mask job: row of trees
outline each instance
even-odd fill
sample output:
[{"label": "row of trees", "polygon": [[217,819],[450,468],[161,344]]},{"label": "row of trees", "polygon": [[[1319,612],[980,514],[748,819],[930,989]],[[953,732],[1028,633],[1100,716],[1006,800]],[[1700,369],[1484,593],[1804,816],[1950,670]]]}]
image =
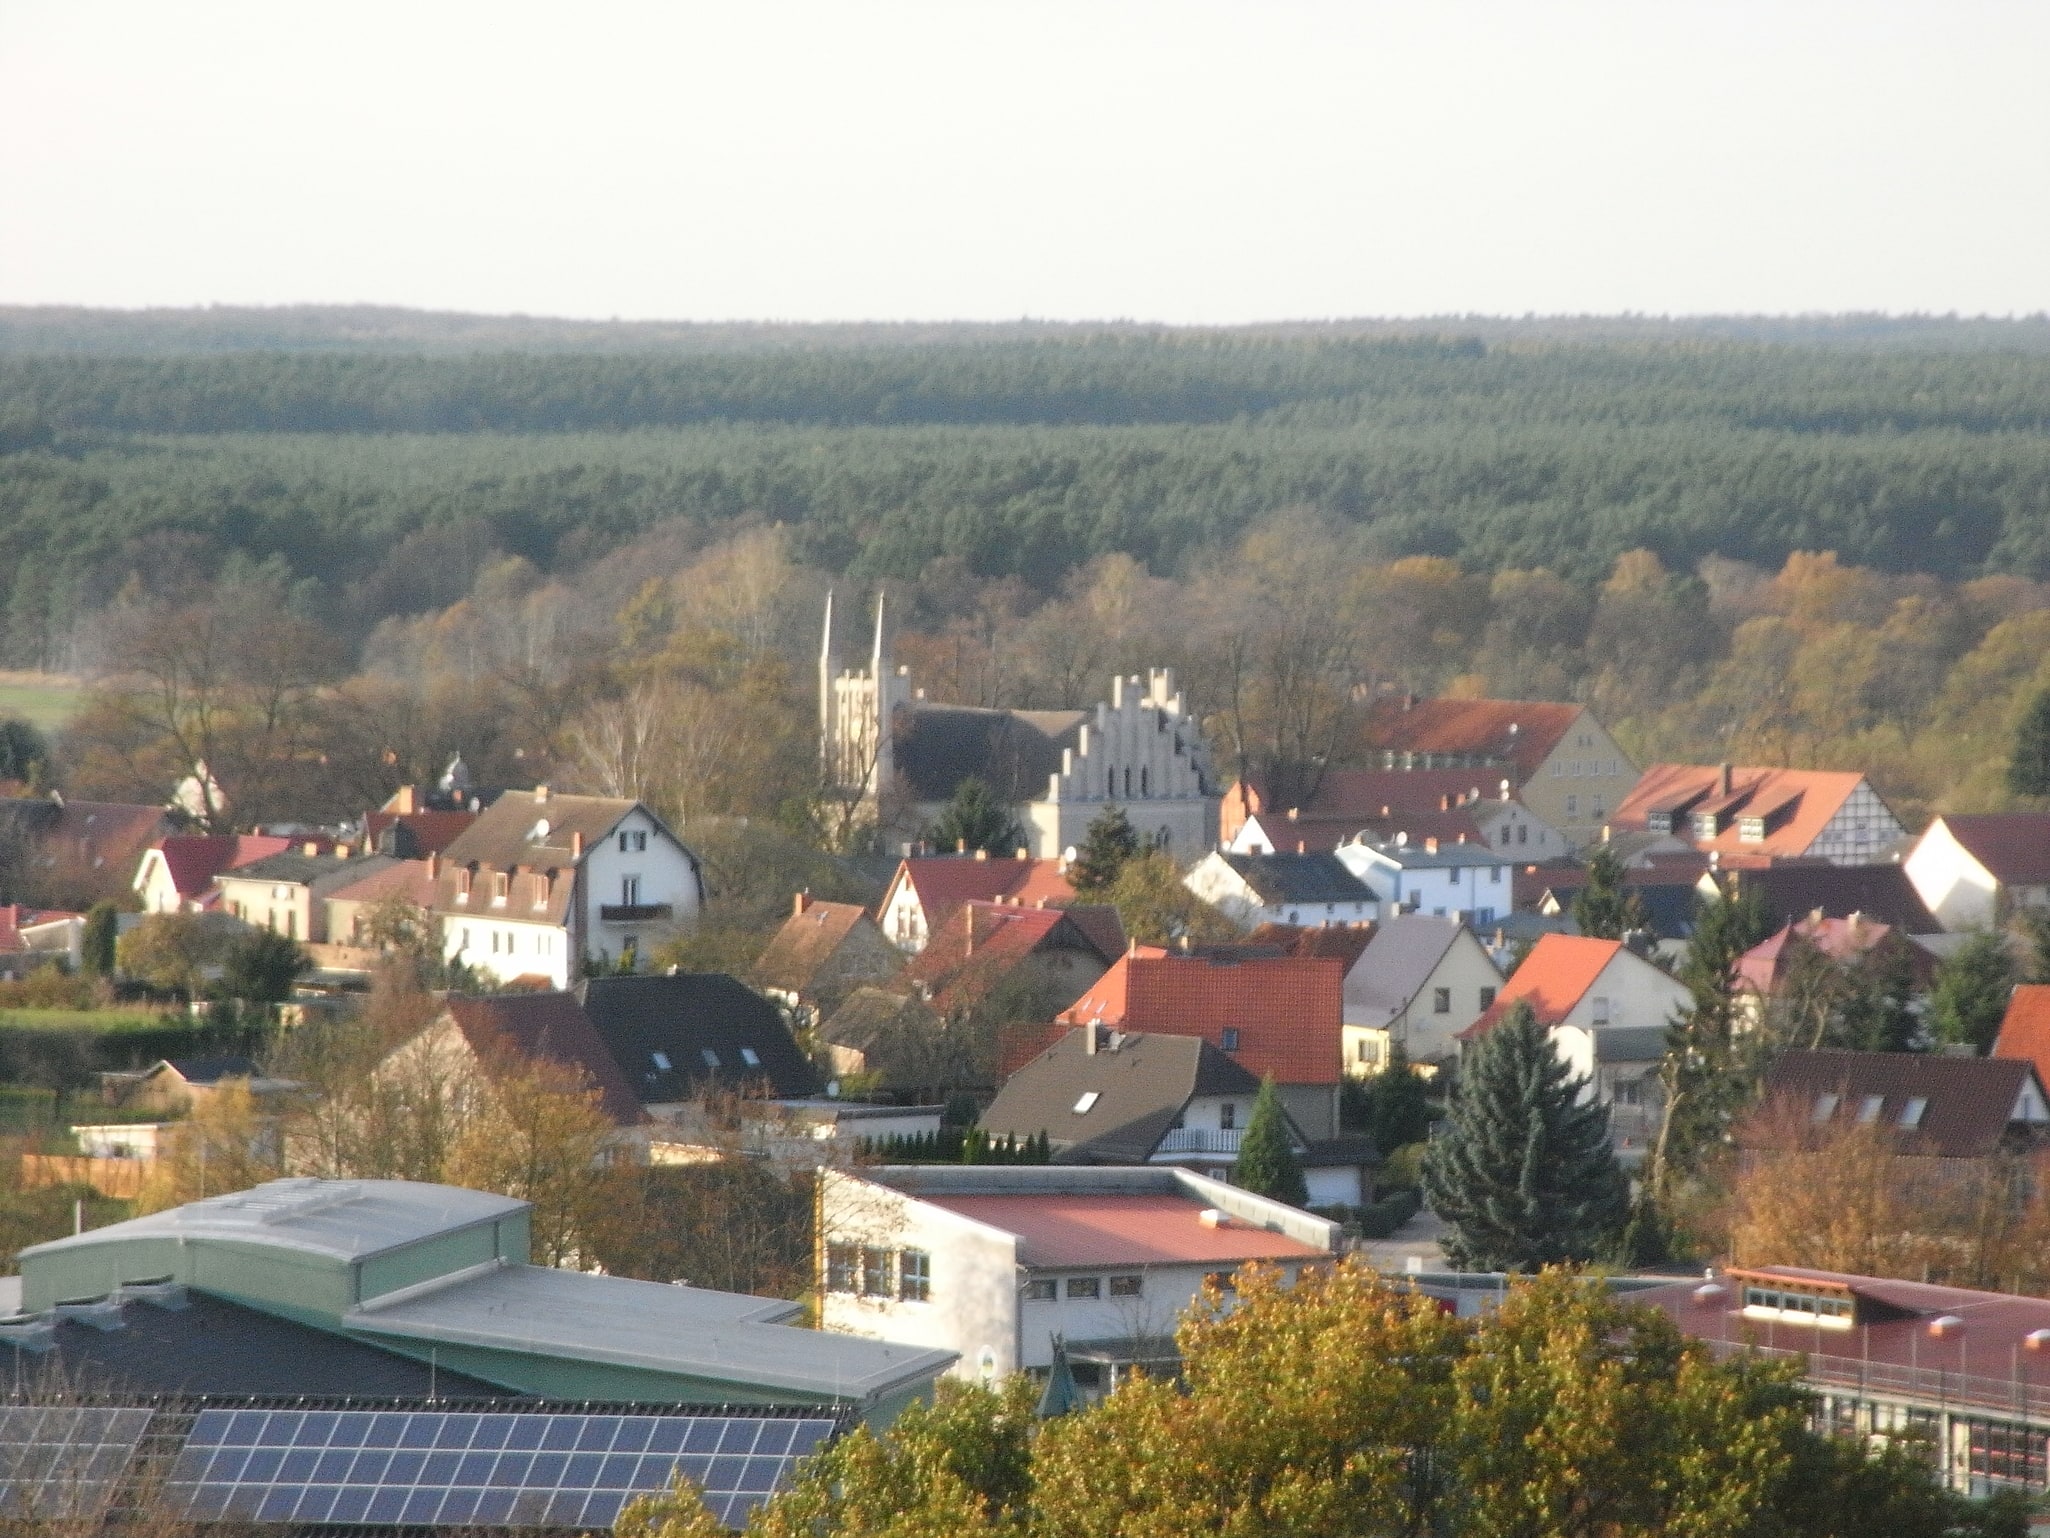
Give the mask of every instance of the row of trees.
[{"label": "row of trees", "polygon": [[[1310,1538],[1402,1538],[1447,1532],[1498,1538],[1919,1538],[2020,1537],[2027,1501],[2004,1496],[1982,1506],[1939,1491],[1911,1447],[1878,1452],[1811,1434],[1793,1368],[1715,1358],[1664,1319],[1559,1272],[1514,1287],[1499,1309],[1466,1321],[1350,1262],[1282,1286],[1274,1272],[1240,1272],[1233,1309],[1215,1291],[1181,1323],[1182,1383],[1134,1376],[1097,1404],[1060,1419],[1036,1421],[1030,1380],[1017,1377],[1001,1394],[951,1384],[882,1434],[857,1429],[805,1463],[794,1487],[753,1512],[746,1530],[756,1538],[941,1538],[1283,1533]],[[688,1485],[622,1514],[622,1538],[710,1538],[722,1530]]]}]

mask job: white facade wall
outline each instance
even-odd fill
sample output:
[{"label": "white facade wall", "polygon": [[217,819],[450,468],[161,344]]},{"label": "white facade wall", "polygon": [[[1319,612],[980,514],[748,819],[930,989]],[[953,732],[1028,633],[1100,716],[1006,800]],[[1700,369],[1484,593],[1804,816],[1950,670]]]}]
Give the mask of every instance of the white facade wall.
[{"label": "white facade wall", "polygon": [[450,961],[459,961],[502,983],[522,977],[546,977],[553,988],[567,988],[571,980],[573,946],[567,929],[561,925],[519,922],[490,916],[488,912],[443,917],[444,956]]},{"label": "white facade wall", "polygon": [[1267,922],[1313,927],[1366,922],[1378,917],[1380,905],[1376,901],[1267,903],[1222,856],[1214,851],[1200,859],[1183,880],[1188,890],[1246,928]]},{"label": "white facade wall", "polygon": [[1586,1032],[1611,1027],[1663,1027],[1691,1005],[1691,996],[1684,984],[1625,948],[1618,951],[1558,1025],[1579,1027]]},{"label": "white facade wall", "polygon": [[1479,844],[1457,846],[1463,858],[1461,864],[1405,864],[1401,859],[1367,845],[1347,843],[1335,851],[1343,863],[1373,891],[1381,904],[1389,908],[1400,907],[1439,918],[1468,912],[1476,923],[1489,923],[1513,910],[1513,858],[1494,858]]},{"label": "white facade wall", "polygon": [[178,912],[183,905],[162,850],[153,848],[145,852],[133,884],[141,899],[143,912],[151,914]]},{"label": "white facade wall", "polygon": [[[655,944],[696,927],[703,904],[702,884],[694,858],[643,808],[636,806],[603,838],[587,848],[574,880],[571,925],[581,936],[584,954],[599,962],[616,961],[632,941],[644,963]],[[627,882],[634,882],[640,906],[669,905],[669,918],[605,918],[604,909],[631,905]]]},{"label": "white facade wall", "polygon": [[900,877],[893,884],[885,899],[878,921],[888,940],[909,954],[915,954],[923,950],[930,938],[924,911],[912,882]]},{"label": "white facade wall", "polygon": [[1905,828],[1863,779],[1805,852],[1839,865],[1863,865],[1883,862],[1907,835]]},{"label": "white facade wall", "polygon": [[[1997,879],[1955,837],[1940,817],[1924,833],[1903,863],[1904,872],[1922,900],[1948,932],[1991,927],[1997,922],[2003,890]],[[2050,897],[2042,887],[2026,887],[2007,891],[2008,901],[2018,907],[2043,906]]]},{"label": "white facade wall", "polygon": [[1186,712],[1171,669],[1154,669],[1143,682],[1137,675],[1114,678],[1111,701],[1098,703],[1093,721],[1080,728],[1078,747],[1063,751],[1063,767],[1050,777],[1046,798],[1027,804],[1025,815],[1037,857],[1056,858],[1081,845],[1090,823],[1111,803],[1123,809],[1142,841],[1164,848],[1180,863],[1192,860],[1214,843],[1220,801],[1206,790],[1207,765],[1200,727]]},{"label": "white facade wall", "polygon": [[1457,937],[1404,1009],[1392,1016],[1365,1001],[1373,961],[1371,944],[1347,975],[1344,1032],[1345,1073],[1353,1077],[1371,1076],[1386,1066],[1391,1045],[1400,1043],[1412,1064],[1456,1059],[1459,1050],[1458,1033],[1470,1026],[1493,1003],[1504,979],[1478,937],[1462,926]]}]

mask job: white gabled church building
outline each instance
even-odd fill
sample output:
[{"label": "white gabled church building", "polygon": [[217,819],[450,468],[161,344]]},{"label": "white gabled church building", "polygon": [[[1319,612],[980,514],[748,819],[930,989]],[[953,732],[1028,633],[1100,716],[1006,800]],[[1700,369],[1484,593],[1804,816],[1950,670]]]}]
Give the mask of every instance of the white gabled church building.
[{"label": "white gabled church building", "polygon": [[1185,865],[1214,844],[1219,812],[1200,726],[1187,710],[1170,669],[1113,678],[1110,699],[1089,710],[998,710],[930,703],[892,656],[881,602],[867,669],[842,669],[837,662],[829,594],[820,664],[820,755],[825,778],[844,796],[858,798],[888,840],[915,840],[938,818],[963,780],[979,776],[999,799],[1014,807],[1030,855],[1053,860],[1083,843],[1089,824],[1111,804],[1123,809],[1142,841],[1164,849]]}]

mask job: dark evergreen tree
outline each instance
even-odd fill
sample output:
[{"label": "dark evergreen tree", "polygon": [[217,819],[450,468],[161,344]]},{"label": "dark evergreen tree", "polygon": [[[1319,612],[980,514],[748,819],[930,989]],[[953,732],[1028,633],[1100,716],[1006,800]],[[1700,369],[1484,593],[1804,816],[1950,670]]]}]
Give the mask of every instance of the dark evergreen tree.
[{"label": "dark evergreen tree", "polygon": [[86,975],[94,977],[111,977],[115,969],[119,911],[111,902],[103,901],[95,904],[86,915],[81,940],[81,966]]},{"label": "dark evergreen tree", "polygon": [[21,781],[32,789],[39,789],[49,762],[49,745],[43,735],[28,721],[17,718],[0,719],[0,781]]},{"label": "dark evergreen tree", "polygon": [[1367,1130],[1383,1157],[1392,1155],[1398,1148],[1423,1141],[1428,1137],[1431,1117],[1425,1080],[1408,1061],[1404,1047],[1398,1042],[1392,1047],[1387,1067],[1370,1082]]},{"label": "dark evergreen tree", "polygon": [[293,939],[268,929],[257,929],[235,941],[223,958],[222,988],[228,997],[253,1003],[276,1004],[289,999],[295,980],[312,966],[309,958]]},{"label": "dark evergreen tree", "polygon": [[1618,940],[1647,927],[1642,905],[1636,895],[1624,892],[1623,878],[1626,867],[1622,858],[1608,844],[1598,844],[1586,861],[1587,881],[1572,905],[1572,915],[1582,935],[1592,938]]},{"label": "dark evergreen tree", "polygon": [[1088,826],[1084,841],[1069,872],[1069,880],[1079,895],[1094,896],[1107,894],[1128,862],[1140,853],[1140,840],[1122,807],[1113,804],[1106,807]]},{"label": "dark evergreen tree", "polygon": [[1443,1245],[1450,1260],[1465,1269],[1526,1271],[1557,1263],[1583,1263],[1615,1247],[1629,1218],[1629,1191],[1610,1144],[1607,1110],[1579,1099],[1583,1083],[1571,1076],[1530,1007],[1518,1003],[1467,1054],[1449,1110],[1449,1126],[1428,1146],[1421,1169],[1425,1198],[1450,1228]]},{"label": "dark evergreen tree", "polygon": [[1676,1177],[1693,1172],[1706,1152],[1719,1144],[1733,1117],[1747,1104],[1755,1088],[1755,1066],[1741,1050],[1735,991],[1735,967],[1739,957],[1770,934],[1771,924],[1754,892],[1723,899],[1705,899],[1697,904],[1694,932],[1678,975],[1692,995],[1687,1012],[1672,1022],[1659,1077],[1665,1113],[1648,1173],[1650,1187],[1663,1197]]},{"label": "dark evergreen tree", "polygon": [[1983,931],[1969,936],[1962,945],[1938,966],[1930,1001],[1930,1021],[1937,1040],[1946,1044],[1968,1045],[1981,1055],[1991,1050],[2018,976],[2014,958],[2004,935],[1996,931]]},{"label": "dark evergreen tree", "polygon": [[997,801],[986,782],[971,774],[959,783],[951,800],[929,831],[930,840],[940,851],[984,852],[995,857],[1012,856],[1025,840],[1011,809]]},{"label": "dark evergreen tree", "polygon": [[2032,700],[2016,730],[2007,772],[2008,786],[2015,794],[2035,797],[2050,796],[2050,688],[2045,688]]},{"label": "dark evergreen tree", "polygon": [[1263,1079],[1233,1170],[1233,1183],[1254,1193],[1299,1207],[1307,1205],[1308,1193],[1302,1168],[1295,1152],[1289,1126],[1272,1076]]}]

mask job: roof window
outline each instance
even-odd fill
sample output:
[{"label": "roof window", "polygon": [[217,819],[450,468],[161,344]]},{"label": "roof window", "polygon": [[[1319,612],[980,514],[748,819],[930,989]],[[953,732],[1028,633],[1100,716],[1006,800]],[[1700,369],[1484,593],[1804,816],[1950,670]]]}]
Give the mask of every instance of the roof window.
[{"label": "roof window", "polygon": [[661,1051],[655,1051],[650,1054],[652,1062],[657,1069],[663,1072],[669,1072],[673,1070],[673,1064],[667,1054]]},{"label": "roof window", "polygon": [[1838,1094],[1833,1092],[1827,1092],[1818,1096],[1812,1118],[1815,1123],[1821,1123],[1830,1120],[1835,1114],[1840,1098]]},{"label": "roof window", "polygon": [[1898,1124],[1901,1128],[1912,1129],[1919,1126],[1926,1110],[1928,1102],[1926,1097],[1911,1097],[1902,1109]]},{"label": "roof window", "polygon": [[1238,1051],[1240,1047],[1240,1030],[1236,1027],[1224,1027],[1221,1031],[1221,1049],[1228,1052]]},{"label": "roof window", "polygon": [[761,1061],[757,1053],[753,1048],[742,1046],[740,1050],[740,1055],[745,1065],[751,1067],[761,1067]]},{"label": "roof window", "polygon": [[1884,1097],[1880,1095],[1868,1095],[1863,1097],[1857,1117],[1859,1125],[1870,1125],[1877,1121],[1883,1106]]},{"label": "roof window", "polygon": [[1091,1090],[1083,1093],[1074,1104],[1073,1113],[1077,1115],[1083,1115],[1090,1111],[1100,1098],[1100,1092]]},{"label": "roof window", "polygon": [[701,1055],[707,1067],[715,1070],[721,1067],[721,1063],[717,1053],[711,1048],[701,1048]]}]

